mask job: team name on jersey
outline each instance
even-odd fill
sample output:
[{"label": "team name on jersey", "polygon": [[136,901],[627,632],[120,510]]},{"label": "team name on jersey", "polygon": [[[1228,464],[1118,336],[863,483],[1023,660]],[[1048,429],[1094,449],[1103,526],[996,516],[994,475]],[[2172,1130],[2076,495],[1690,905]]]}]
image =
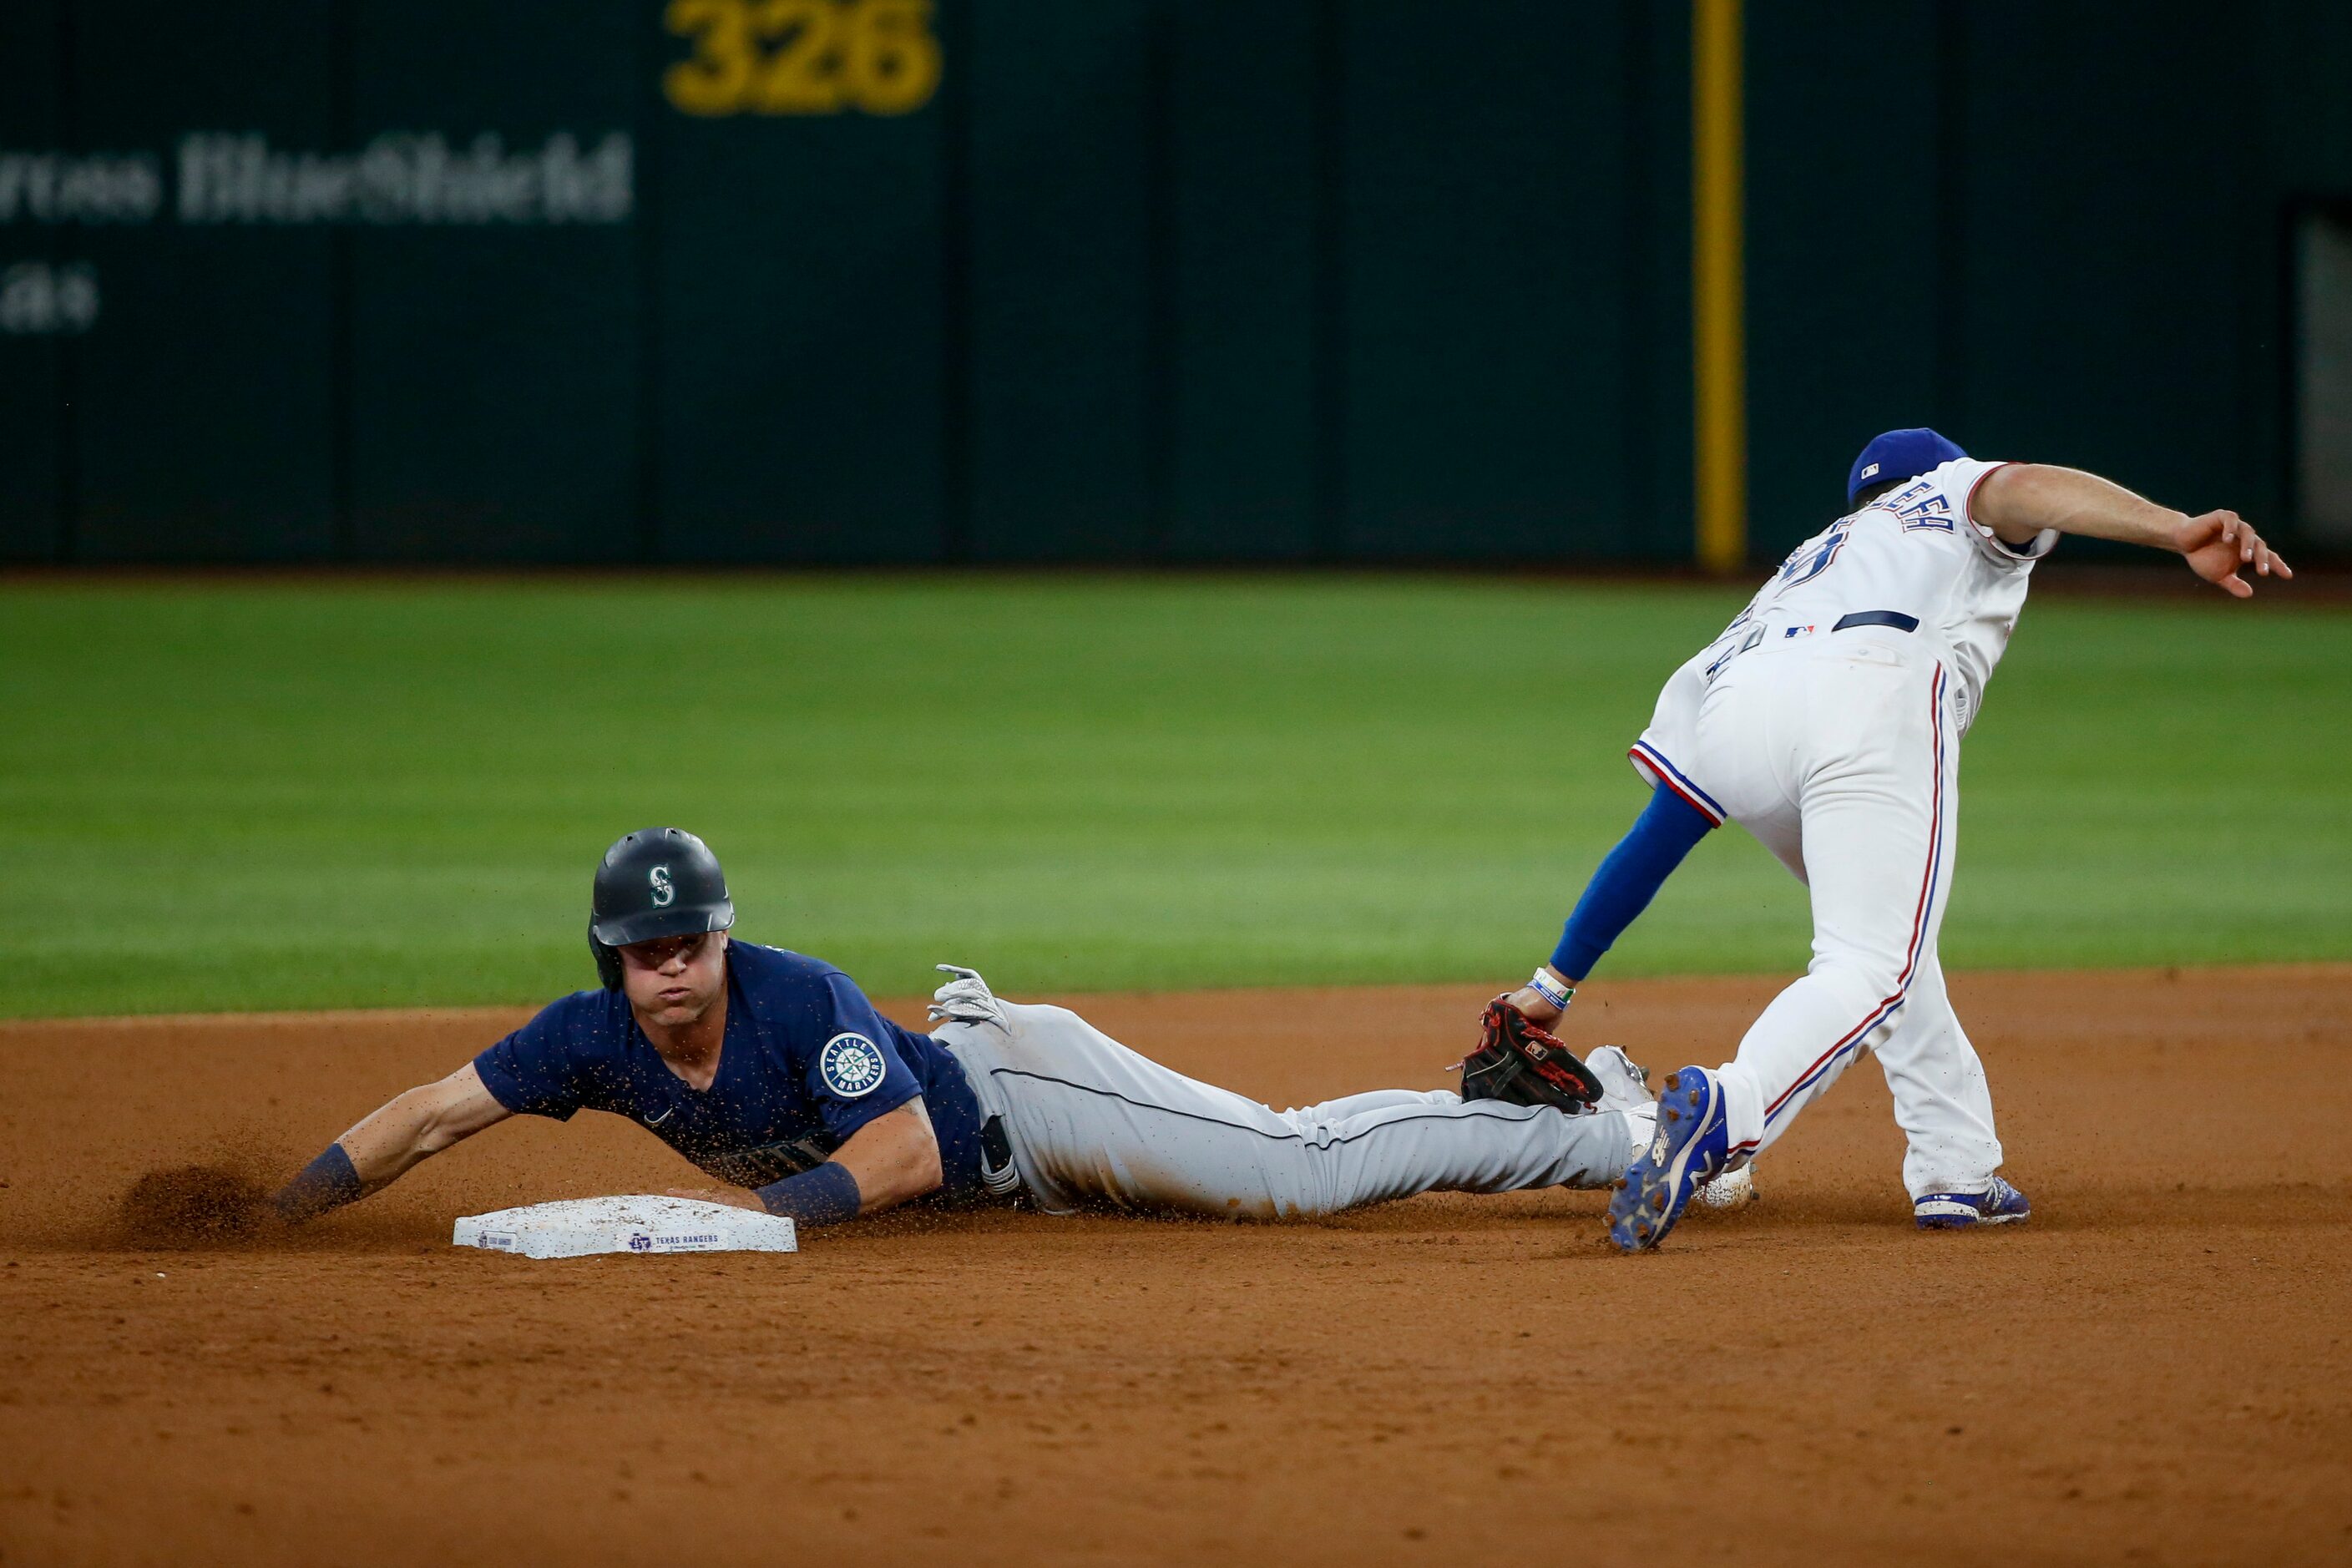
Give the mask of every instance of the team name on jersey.
[{"label": "team name on jersey", "polygon": [[1924,478],[1899,490],[1891,492],[1870,504],[1864,510],[1887,510],[1895,516],[1906,529],[1930,529],[1949,532],[1956,527],[1948,495]]}]

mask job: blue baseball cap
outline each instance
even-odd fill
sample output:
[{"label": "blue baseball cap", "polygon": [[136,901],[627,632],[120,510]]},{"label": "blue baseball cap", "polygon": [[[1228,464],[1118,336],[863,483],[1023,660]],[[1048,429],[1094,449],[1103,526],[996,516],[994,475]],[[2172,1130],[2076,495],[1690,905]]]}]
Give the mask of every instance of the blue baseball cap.
[{"label": "blue baseball cap", "polygon": [[1865,488],[1890,479],[1906,479],[1928,472],[1946,462],[1968,457],[1959,447],[1929,427],[1916,427],[1887,431],[1872,439],[1854,460],[1848,479],[1848,500],[1850,506]]}]

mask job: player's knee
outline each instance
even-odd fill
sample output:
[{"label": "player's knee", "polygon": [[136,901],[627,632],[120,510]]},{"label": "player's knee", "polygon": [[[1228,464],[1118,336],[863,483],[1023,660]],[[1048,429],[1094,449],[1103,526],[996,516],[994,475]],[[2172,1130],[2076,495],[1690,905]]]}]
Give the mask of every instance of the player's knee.
[{"label": "player's knee", "polygon": [[1907,973],[1904,954],[1864,952],[1844,952],[1818,956],[1808,973],[1811,978],[1843,993],[1848,1003],[1856,1007],[1873,1006],[1899,994]]}]

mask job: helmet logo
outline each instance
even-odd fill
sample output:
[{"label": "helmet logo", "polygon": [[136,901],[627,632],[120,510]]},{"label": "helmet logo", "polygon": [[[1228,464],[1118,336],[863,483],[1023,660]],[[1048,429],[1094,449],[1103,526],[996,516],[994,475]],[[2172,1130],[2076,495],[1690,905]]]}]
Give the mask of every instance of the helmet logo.
[{"label": "helmet logo", "polygon": [[674,901],[676,894],[667,865],[653,867],[649,874],[653,901],[656,908],[667,908]]}]

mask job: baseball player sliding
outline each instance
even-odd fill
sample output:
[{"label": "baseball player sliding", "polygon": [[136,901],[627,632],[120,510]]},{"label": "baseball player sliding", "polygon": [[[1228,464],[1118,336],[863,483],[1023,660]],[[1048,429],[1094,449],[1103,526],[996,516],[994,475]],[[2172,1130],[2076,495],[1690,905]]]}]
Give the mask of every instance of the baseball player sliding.
[{"label": "baseball player sliding", "polygon": [[1059,1007],[1020,1005],[995,998],[975,972],[952,967],[929,1012],[936,1033],[915,1034],[881,1016],[846,974],[817,959],[730,939],[735,913],[719,863],[698,837],[674,827],[630,833],[607,851],[593,878],[590,942],[604,986],[560,999],[447,1078],[398,1095],[344,1133],[276,1196],[278,1213],[299,1222],[379,1190],[428,1156],[520,1112],[564,1120],[583,1108],[631,1117],[731,1190],[700,1194],[822,1226],[915,1201],[948,1206],[1020,1203],[1059,1215],[1087,1205],[1246,1217],[1318,1215],[1432,1190],[1478,1192],[1614,1184],[1651,1137],[1655,1111],[1639,1070],[1612,1047],[1576,1068],[1582,1096],[1557,1106],[1465,1101],[1450,1091],[1381,1090],[1284,1112],[1159,1067]]},{"label": "baseball player sliding", "polygon": [[1740,823],[1809,887],[1814,921],[1813,963],[1751,1026],[1729,1064],[1684,1068],[1664,1079],[1655,1133],[1611,1202],[1609,1235],[1627,1253],[1655,1247],[1671,1231],[1699,1184],[1752,1161],[1864,1050],[1876,1054],[1908,1143],[1904,1173],[1920,1228],[1962,1228],[2025,1221],[2028,1199],[2005,1180],[1985,1071],[1948,998],[1936,943],[1953,875],[1959,745],[2018,618],[2034,566],[2065,532],[2175,551],[2199,576],[2242,599],[2254,591],[2242,574],[2291,579],[2293,572],[2235,512],[2184,516],[2088,473],[2042,465],[1975,461],[1934,430],[1893,430],[1871,441],[1851,468],[1848,513],[1798,547],[1722,635],[1672,675],[1630,760],[1654,792],[1647,808],[1591,879],[1550,959],[1522,989],[1489,1005],[1479,1050],[1465,1064],[1464,1095],[1541,1103],[1559,1092],[1559,1042],[1545,1028],[1563,1014],[1577,985],[1697,841],[1727,818]]}]

